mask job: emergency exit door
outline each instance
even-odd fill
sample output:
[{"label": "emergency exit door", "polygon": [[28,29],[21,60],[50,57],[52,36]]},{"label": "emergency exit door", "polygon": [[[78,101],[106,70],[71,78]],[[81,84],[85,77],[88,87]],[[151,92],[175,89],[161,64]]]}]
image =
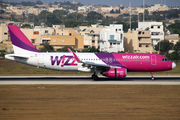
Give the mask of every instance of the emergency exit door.
[{"label": "emergency exit door", "polygon": [[156,55],[152,55],[151,58],[151,65],[156,65],[156,61],[157,63],[156,59]]}]

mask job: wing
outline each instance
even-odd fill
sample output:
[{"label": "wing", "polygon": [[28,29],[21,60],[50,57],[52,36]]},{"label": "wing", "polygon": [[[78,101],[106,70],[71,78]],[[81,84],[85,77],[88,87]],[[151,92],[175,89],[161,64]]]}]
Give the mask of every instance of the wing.
[{"label": "wing", "polygon": [[75,59],[78,63],[83,63],[82,66],[93,68],[100,69],[100,70],[103,69],[107,69],[113,67],[108,65],[102,64],[101,64],[93,62],[85,61],[81,61],[78,56],[73,52],[75,51],[71,51],[71,54],[72,52]]},{"label": "wing", "polygon": [[87,61],[83,63],[85,64],[98,67],[106,67],[110,68],[110,66],[108,65],[102,64],[98,64],[93,62],[89,62]]}]

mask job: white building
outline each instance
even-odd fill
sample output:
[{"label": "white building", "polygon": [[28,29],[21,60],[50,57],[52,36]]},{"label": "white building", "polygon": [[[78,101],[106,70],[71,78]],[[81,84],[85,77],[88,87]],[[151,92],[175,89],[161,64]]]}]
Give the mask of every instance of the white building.
[{"label": "white building", "polygon": [[161,22],[138,22],[138,26],[137,30],[149,30],[151,35],[151,40],[153,47],[155,44],[156,46],[158,42],[165,39],[164,38],[163,23]]},{"label": "white building", "polygon": [[97,9],[93,6],[89,5],[85,6],[79,6],[78,8],[78,12],[82,12],[95,11]]},{"label": "white building", "polygon": [[111,24],[108,29],[102,30],[100,32],[100,38],[99,43],[100,41],[100,51],[101,51],[113,52],[124,51],[124,44],[123,37],[124,39],[123,34],[123,25],[119,24],[120,25],[116,24],[117,25]]}]

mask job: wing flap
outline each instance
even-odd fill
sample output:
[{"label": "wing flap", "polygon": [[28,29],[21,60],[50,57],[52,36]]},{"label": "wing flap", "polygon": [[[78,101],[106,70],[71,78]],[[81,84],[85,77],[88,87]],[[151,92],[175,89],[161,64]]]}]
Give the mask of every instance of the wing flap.
[{"label": "wing flap", "polygon": [[88,61],[84,62],[85,64],[98,67],[111,67],[108,65],[95,63],[93,62],[89,62]]}]

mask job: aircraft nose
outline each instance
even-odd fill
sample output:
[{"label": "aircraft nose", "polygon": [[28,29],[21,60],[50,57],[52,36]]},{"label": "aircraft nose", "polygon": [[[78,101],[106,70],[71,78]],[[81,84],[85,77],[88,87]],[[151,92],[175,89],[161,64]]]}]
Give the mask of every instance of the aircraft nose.
[{"label": "aircraft nose", "polygon": [[172,69],[173,69],[177,66],[176,65],[173,61],[172,65]]}]

